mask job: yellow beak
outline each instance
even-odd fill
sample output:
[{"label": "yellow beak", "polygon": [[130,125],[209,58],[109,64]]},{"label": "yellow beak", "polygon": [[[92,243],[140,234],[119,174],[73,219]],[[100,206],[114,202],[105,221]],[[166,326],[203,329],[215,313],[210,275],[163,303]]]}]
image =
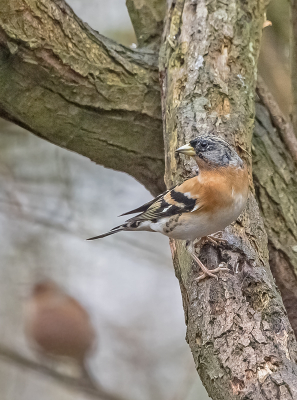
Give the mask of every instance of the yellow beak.
[{"label": "yellow beak", "polygon": [[196,155],[195,150],[189,143],[187,144],[183,146],[182,146],[175,151],[189,156],[194,156]]}]

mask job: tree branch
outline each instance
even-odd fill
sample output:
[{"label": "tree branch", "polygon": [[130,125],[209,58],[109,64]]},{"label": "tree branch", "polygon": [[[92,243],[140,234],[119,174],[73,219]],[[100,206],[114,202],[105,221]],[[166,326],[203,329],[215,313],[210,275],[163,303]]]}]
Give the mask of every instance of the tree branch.
[{"label": "tree branch", "polygon": [[49,377],[58,382],[71,388],[71,389],[80,391],[92,397],[107,400],[124,400],[122,397],[112,394],[106,391],[100,384],[96,382],[96,388],[92,386],[88,382],[81,379],[66,375],[52,369],[45,365],[29,359],[14,351],[0,344],[0,357],[3,359],[15,364],[20,367],[24,367],[28,369],[39,373],[45,376]]},{"label": "tree branch", "polygon": [[158,52],[161,42],[161,38],[163,30],[163,20],[165,16],[166,6],[166,1],[162,0],[126,0],[127,7],[135,32],[138,42],[139,47],[143,47],[150,48]]},{"label": "tree branch", "polygon": [[[210,396],[215,399],[272,399],[284,396],[293,400],[297,395],[297,347],[294,335],[269,269],[266,233],[254,195],[251,193],[246,210],[236,223],[224,230],[224,237],[228,243],[216,248],[206,244],[200,248],[200,257],[207,266],[215,266],[224,261],[229,267],[231,273],[224,273],[218,281],[211,279],[196,283],[197,266],[193,264],[182,242],[170,240],[175,270],[181,288],[187,329],[187,340],[191,349],[197,370]],[[253,126],[255,75],[266,2],[253,0],[244,1],[219,2],[176,0],[168,11],[161,57],[162,107],[163,111],[166,169],[165,178],[168,186],[181,182],[195,167],[194,162],[175,156],[175,149],[197,135],[211,131],[228,139],[251,169],[251,161],[247,155],[250,151]]]},{"label": "tree branch", "polygon": [[107,167],[127,172],[138,180],[154,193],[162,191],[165,187],[163,182],[164,154],[161,127],[160,98],[156,55],[151,51],[134,51],[121,46],[97,33],[81,22],[63,0],[16,0],[1,2],[0,9],[0,115],[53,143],[86,156],[92,160]]}]

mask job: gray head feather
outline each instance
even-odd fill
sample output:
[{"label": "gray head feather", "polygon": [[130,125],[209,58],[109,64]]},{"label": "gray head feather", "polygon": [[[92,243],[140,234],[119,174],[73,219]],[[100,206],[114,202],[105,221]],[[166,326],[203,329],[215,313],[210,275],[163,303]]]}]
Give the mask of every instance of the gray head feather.
[{"label": "gray head feather", "polygon": [[213,135],[202,135],[204,136],[199,136],[194,139],[190,141],[190,145],[195,149],[196,156],[200,158],[211,166],[216,167],[226,167],[228,166],[243,167],[243,162],[234,149],[223,139]]}]

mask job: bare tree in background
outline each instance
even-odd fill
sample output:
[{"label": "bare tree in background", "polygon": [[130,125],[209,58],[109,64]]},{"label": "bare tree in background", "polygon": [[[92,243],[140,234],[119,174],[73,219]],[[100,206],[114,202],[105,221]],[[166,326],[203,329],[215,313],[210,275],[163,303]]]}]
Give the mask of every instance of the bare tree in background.
[{"label": "bare tree in background", "polygon": [[[9,0],[0,4],[0,115],[51,142],[84,155],[104,166],[129,173],[156,195],[165,188],[163,176],[168,186],[178,183],[193,172],[194,165],[189,161],[174,157],[175,148],[200,133],[211,131],[227,138],[250,167],[251,193],[246,210],[236,222],[225,230],[224,237],[229,242],[216,249],[206,244],[200,250],[202,260],[209,265],[226,261],[231,273],[220,280],[207,280],[199,285],[194,281],[197,271],[181,242],[170,241],[176,275],[179,280],[184,306],[188,342],[192,351],[197,370],[210,396],[215,399],[297,399],[297,347],[293,329],[297,332],[296,308],[297,304],[297,235],[296,218],[297,180],[296,173],[297,143],[292,124],[286,120],[262,81],[258,79],[256,104],[254,95],[256,83],[258,55],[267,2],[263,0],[231,1],[174,0],[166,10],[166,2],[151,0],[126,0],[139,45],[137,50],[128,49],[100,35],[81,22],[63,0]],[[270,267],[281,291],[282,299],[274,283]]]}]

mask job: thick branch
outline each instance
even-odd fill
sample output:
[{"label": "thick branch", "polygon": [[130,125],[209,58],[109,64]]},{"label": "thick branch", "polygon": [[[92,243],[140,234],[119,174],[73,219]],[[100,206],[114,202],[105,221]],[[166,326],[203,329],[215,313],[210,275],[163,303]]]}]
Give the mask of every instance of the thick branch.
[{"label": "thick branch", "polygon": [[[213,279],[197,284],[196,279],[198,271],[197,266],[192,263],[183,243],[171,240],[171,246],[176,274],[179,280],[182,293],[187,327],[187,338],[200,376],[210,396],[215,399],[267,399],[286,398],[294,399],[297,395],[297,347],[294,335],[269,269],[266,234],[255,198],[251,192],[246,210],[236,223],[226,229],[224,235],[229,243],[216,248],[206,244],[200,250],[200,257],[207,266],[216,266],[223,261],[229,266],[230,274],[226,273],[217,281]],[[221,2],[178,0],[172,4],[168,14],[161,57],[162,105],[165,124],[164,134],[166,157],[166,182],[168,186],[181,181],[195,167],[192,162],[175,156],[175,147],[188,141],[199,133],[213,132],[228,139],[251,168],[251,161],[247,155],[250,151],[253,124],[255,75],[265,7],[265,2],[256,0]]]},{"label": "thick branch", "polygon": [[14,351],[0,344],[0,358],[15,364],[20,367],[35,371],[75,390],[77,390],[90,396],[91,397],[107,400],[125,400],[117,395],[114,395],[108,392],[98,384],[96,384],[96,388],[92,386],[90,386],[88,382],[81,379],[66,375],[52,369],[45,365],[29,359]]},{"label": "thick branch", "polygon": [[79,20],[63,0],[16,0],[0,2],[0,115],[24,127],[37,135],[58,145],[79,153],[104,166],[126,172],[133,176],[153,192],[164,190],[163,173],[164,167],[159,88],[157,69],[157,57],[150,51],[133,51],[117,44],[93,31]]}]

